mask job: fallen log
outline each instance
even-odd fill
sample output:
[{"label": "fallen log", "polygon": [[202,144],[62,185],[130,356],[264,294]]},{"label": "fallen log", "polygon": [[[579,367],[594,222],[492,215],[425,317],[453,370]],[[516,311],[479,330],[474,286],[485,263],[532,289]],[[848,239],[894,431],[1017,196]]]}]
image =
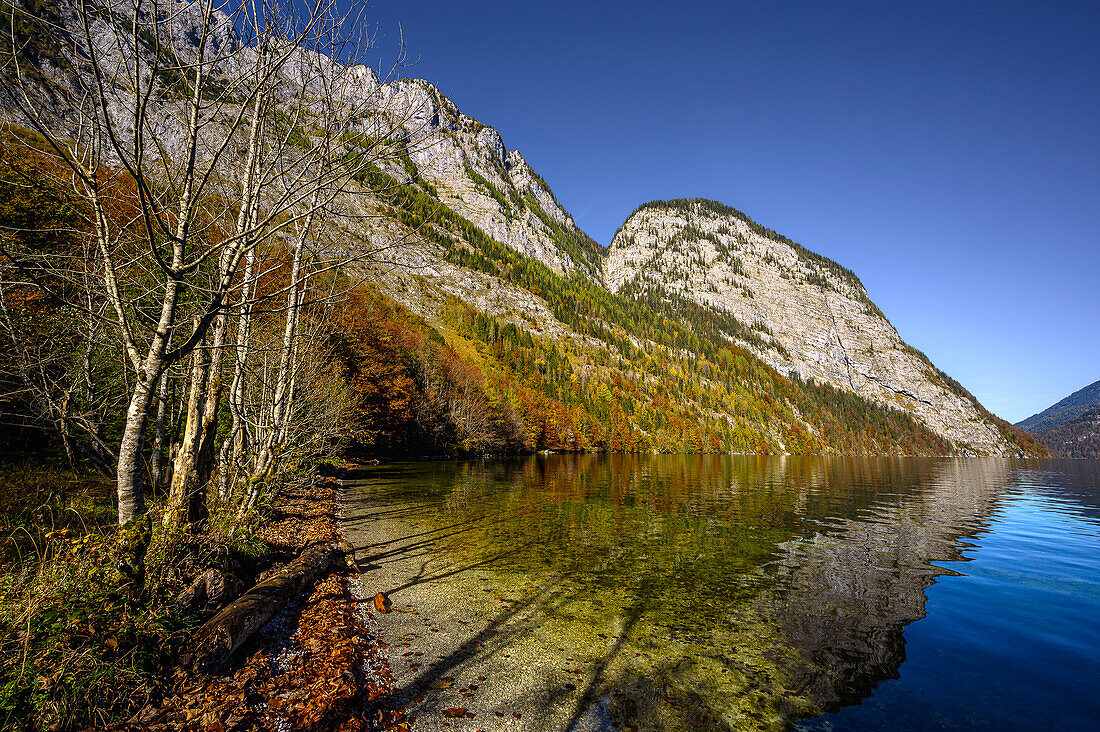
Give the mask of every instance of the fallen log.
[{"label": "fallen log", "polygon": [[340,541],[314,545],[305,549],[297,559],[280,568],[257,584],[199,628],[194,637],[194,651],[190,662],[197,671],[207,671],[225,663],[234,651],[265,624],[288,602],[318,579],[336,567],[348,567],[353,548],[346,542]]},{"label": "fallen log", "polygon": [[203,617],[210,617],[227,604],[239,597],[245,586],[241,579],[234,573],[211,568],[200,575],[176,598],[175,603],[177,607],[194,611]]}]

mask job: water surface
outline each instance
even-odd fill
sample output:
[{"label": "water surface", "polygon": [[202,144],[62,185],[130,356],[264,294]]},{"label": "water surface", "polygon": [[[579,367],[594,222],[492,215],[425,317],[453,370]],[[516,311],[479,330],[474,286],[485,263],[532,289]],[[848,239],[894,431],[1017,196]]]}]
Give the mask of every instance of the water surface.
[{"label": "water surface", "polygon": [[[420,718],[414,728],[525,729],[784,729],[974,729],[1085,728],[1100,717],[1095,690],[1100,674],[1100,463],[985,460],[579,455],[479,461],[396,464],[369,469],[346,490],[345,527],[361,565],[374,567],[362,577],[362,596],[386,592],[397,611],[377,617],[399,688],[397,699]],[[458,707],[475,717],[447,717]]]}]

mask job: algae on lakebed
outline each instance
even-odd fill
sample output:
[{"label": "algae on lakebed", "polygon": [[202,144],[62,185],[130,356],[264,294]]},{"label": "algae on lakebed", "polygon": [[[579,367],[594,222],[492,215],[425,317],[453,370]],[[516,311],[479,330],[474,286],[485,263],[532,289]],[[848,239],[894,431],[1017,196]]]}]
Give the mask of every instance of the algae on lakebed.
[{"label": "algae on lakebed", "polygon": [[[709,456],[580,456],[381,466],[346,487],[344,522],[361,564],[375,568],[362,577],[362,597],[386,591],[397,611],[380,619],[400,689],[396,697],[421,719],[447,719],[461,729],[456,708],[475,715],[471,730],[522,718],[523,729],[680,728],[780,729],[892,674],[901,627],[920,615],[920,594],[932,575],[923,556],[902,559],[915,571],[893,575],[876,565],[899,562],[880,547],[845,542],[845,532],[862,535],[868,525],[884,527],[884,543],[904,524],[874,519],[900,506],[908,512],[927,498],[909,469],[892,478],[889,465]],[[913,585],[882,624],[836,622],[869,586],[875,593],[895,591],[891,581]],[[857,658],[835,663],[830,650],[843,654],[860,644],[828,633],[885,638],[889,647],[865,665]],[[870,562],[848,562],[838,571],[832,558],[850,550],[866,552]],[[817,541],[826,520],[833,540]]]}]

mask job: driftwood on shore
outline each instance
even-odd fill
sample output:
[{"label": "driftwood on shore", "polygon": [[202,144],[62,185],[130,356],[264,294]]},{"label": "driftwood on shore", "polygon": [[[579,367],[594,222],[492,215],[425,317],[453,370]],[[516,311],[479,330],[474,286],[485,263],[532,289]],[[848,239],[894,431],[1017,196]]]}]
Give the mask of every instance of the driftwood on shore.
[{"label": "driftwood on shore", "polygon": [[347,542],[340,541],[313,545],[304,550],[297,559],[280,568],[257,584],[199,628],[194,637],[195,645],[191,663],[196,670],[206,671],[225,663],[231,654],[278,612],[284,605],[333,568],[344,567],[353,550]]}]

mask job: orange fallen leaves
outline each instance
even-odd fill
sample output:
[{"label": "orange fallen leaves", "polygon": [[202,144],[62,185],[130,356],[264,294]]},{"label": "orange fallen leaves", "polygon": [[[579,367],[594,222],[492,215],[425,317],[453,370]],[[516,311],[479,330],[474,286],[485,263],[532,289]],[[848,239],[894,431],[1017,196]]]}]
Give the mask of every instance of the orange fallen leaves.
[{"label": "orange fallen leaves", "polygon": [[[131,728],[164,731],[249,729],[267,731],[282,729],[363,732],[370,730],[407,732],[410,722],[402,710],[387,703],[394,684],[379,642],[357,618],[346,575],[332,575],[319,582],[309,595],[301,598],[296,617],[290,612],[291,633],[289,639],[258,635],[238,651],[238,657],[230,673],[223,677],[195,677],[179,671],[171,693],[160,710],[145,711]],[[279,548],[296,550],[313,541],[329,541],[336,537],[334,517],[337,494],[334,483],[322,481],[281,497],[284,519],[270,523],[261,533],[264,539]],[[374,669],[371,678],[365,678],[362,669],[364,661]],[[281,650],[293,659],[289,662],[277,660]]]}]

